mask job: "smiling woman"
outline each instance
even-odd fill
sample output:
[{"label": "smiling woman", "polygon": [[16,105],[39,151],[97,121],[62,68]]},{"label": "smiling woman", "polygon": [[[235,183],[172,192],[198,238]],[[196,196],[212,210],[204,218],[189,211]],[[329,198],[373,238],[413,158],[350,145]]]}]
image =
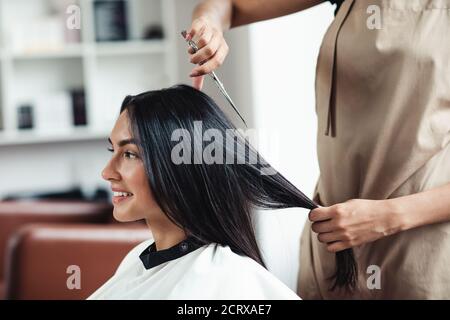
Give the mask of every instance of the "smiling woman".
[{"label": "smiling woman", "polygon": [[111,183],[111,188],[113,193],[114,215],[115,219],[122,222],[153,218],[158,215],[153,212],[158,211],[160,217],[165,217],[157,205],[148,186],[148,180],[145,171],[144,164],[139,155],[138,146],[129,129],[129,120],[128,113],[125,109],[120,115],[112,131],[109,141],[112,146],[108,149],[112,154],[111,160],[104,169],[102,173],[103,178]]},{"label": "smiling woman", "polygon": [[[174,130],[185,129],[193,136],[204,134],[195,129],[194,122],[201,121],[203,130],[215,129],[225,134],[228,129],[235,129],[219,108],[208,96],[188,86],[181,85],[162,90],[146,92],[136,96],[129,96],[124,100],[119,117],[111,133],[110,138],[112,157],[102,173],[104,178],[110,182],[114,196],[114,217],[119,221],[132,221],[145,219],[154,238],[139,245],[126,256],[113,277],[92,295],[90,299],[294,299],[299,297],[266,270],[255,237],[252,218],[252,207],[273,208],[301,207],[311,209],[317,206],[261,158],[244,138],[237,136],[234,141],[236,148],[216,143],[215,150],[221,149],[228,162],[212,163],[201,162],[176,164],[172,160],[172,150],[179,143],[170,139]],[[208,141],[192,139],[193,148],[203,148]],[[258,159],[257,161],[232,162],[229,158]]]}]

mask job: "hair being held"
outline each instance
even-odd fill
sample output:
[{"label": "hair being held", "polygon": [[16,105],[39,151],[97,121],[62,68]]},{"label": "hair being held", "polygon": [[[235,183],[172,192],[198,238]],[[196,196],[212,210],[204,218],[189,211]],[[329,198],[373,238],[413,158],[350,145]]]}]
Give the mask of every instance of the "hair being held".
[{"label": "hair being held", "polygon": [[[216,243],[229,246],[235,253],[247,256],[265,266],[261,253],[257,245],[252,217],[252,208],[274,209],[297,207],[312,209],[318,207],[313,202],[265,161],[243,136],[233,136],[233,145],[202,139],[204,132],[211,129],[221,133],[223,137],[230,138],[230,129],[236,132],[235,127],[210,97],[200,91],[185,85],[178,85],[166,89],[151,91],[134,96],[127,96],[122,104],[121,113],[127,109],[131,125],[131,130],[139,148],[151,190],[157,203],[170,220],[203,243]],[[190,137],[199,137],[182,142],[191,146],[190,150],[197,148],[203,150],[213,143],[215,148],[223,157],[223,162],[217,163],[194,162],[177,164],[173,162],[172,153],[175,147],[181,141],[172,139],[173,132],[180,129],[189,133]],[[336,272],[331,290],[338,288],[353,289],[356,283],[357,271],[352,249],[336,253]],[[198,132],[194,122],[201,121],[203,132]],[[244,163],[237,161],[238,157],[245,159]]]}]

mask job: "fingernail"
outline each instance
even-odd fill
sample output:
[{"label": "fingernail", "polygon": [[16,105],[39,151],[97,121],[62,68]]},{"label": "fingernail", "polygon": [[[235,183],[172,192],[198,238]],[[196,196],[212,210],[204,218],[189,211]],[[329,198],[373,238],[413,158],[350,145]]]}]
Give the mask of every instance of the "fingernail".
[{"label": "fingernail", "polygon": [[199,76],[199,73],[195,72],[194,72],[190,74],[190,77],[195,77]]}]

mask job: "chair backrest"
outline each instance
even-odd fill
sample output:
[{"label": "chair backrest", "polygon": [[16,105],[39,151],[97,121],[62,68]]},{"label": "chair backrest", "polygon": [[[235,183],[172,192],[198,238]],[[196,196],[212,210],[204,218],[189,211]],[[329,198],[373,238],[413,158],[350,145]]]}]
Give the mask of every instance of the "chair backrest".
[{"label": "chair backrest", "polygon": [[113,275],[121,261],[132,248],[143,241],[152,237],[149,229],[142,224],[134,224],[125,226],[115,225],[63,224],[32,224],[20,229],[11,239],[8,246],[6,277],[6,299],[85,299]]},{"label": "chair backrest", "polygon": [[23,225],[29,223],[66,223],[70,222],[79,223],[107,223],[112,215],[112,205],[108,203],[104,202],[68,201],[62,201],[39,200],[35,201],[0,201],[0,283],[2,283],[4,278],[5,251],[7,242],[10,236]]}]

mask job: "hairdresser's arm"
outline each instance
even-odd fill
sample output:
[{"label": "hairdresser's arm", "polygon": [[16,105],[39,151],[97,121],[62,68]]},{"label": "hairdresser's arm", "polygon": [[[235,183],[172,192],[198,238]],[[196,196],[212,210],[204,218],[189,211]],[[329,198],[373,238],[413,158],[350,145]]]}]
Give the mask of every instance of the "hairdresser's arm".
[{"label": "hairdresser's arm", "polygon": [[[211,72],[220,66],[228,53],[228,46],[223,36],[223,32],[233,27],[244,25],[255,22],[269,19],[286,15],[303,10],[316,5],[326,0],[204,0],[194,9],[191,28],[188,31],[188,36],[196,41],[200,50],[191,56],[191,62],[195,64],[203,63],[192,70],[190,77],[198,77]],[[194,85],[199,89],[200,78]],[[191,50],[188,51],[192,54]]]},{"label": "hairdresser's arm", "polygon": [[335,252],[377,240],[383,237],[414,228],[422,226],[450,221],[450,183],[443,186],[419,193],[392,199],[382,200],[368,200],[356,199],[328,207],[321,207],[311,211],[309,217],[312,222],[312,230],[317,233],[319,241],[327,244],[327,249],[331,252]]}]

